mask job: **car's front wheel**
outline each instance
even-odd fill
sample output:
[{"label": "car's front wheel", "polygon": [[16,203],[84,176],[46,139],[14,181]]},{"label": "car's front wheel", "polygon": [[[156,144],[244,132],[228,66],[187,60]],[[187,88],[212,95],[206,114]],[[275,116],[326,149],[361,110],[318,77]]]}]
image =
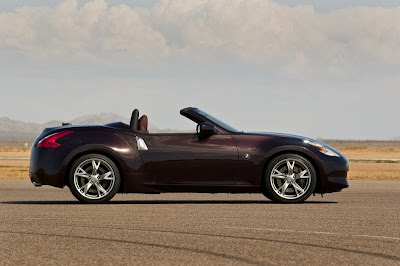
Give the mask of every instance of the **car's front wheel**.
[{"label": "car's front wheel", "polygon": [[103,203],[107,202],[118,192],[121,181],[120,174],[118,169],[114,162],[107,157],[99,154],[88,154],[77,159],[72,165],[69,177],[69,186],[72,193],[79,201],[86,203]]},{"label": "car's front wheel", "polygon": [[317,180],[316,172],[311,162],[302,156],[295,154],[283,154],[273,159],[268,165],[265,174],[265,189],[264,194],[272,200],[281,203],[297,203],[305,201],[312,193],[315,188]]}]

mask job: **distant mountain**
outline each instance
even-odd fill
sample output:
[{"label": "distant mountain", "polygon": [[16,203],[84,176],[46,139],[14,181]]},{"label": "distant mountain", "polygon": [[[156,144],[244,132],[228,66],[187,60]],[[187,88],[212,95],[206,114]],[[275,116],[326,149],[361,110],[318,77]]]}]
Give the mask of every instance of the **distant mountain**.
[{"label": "distant mountain", "polygon": [[80,117],[74,119],[70,121],[64,121],[54,120],[41,124],[32,123],[14,120],[4,117],[0,117],[0,141],[32,141],[42,132],[44,128],[49,127],[58,126],[62,124],[62,122],[67,122],[73,124],[104,124],[112,122],[120,121],[125,123],[129,123],[129,119],[116,114],[110,113],[100,113],[102,114],[87,115]]},{"label": "distant mountain", "polygon": [[69,123],[74,124],[92,124],[90,125],[97,124],[104,124],[112,122],[120,121],[125,123],[129,123],[129,122],[128,118],[115,114],[111,113],[99,113],[101,114],[93,115],[87,115],[76,118],[70,121],[69,122]]}]

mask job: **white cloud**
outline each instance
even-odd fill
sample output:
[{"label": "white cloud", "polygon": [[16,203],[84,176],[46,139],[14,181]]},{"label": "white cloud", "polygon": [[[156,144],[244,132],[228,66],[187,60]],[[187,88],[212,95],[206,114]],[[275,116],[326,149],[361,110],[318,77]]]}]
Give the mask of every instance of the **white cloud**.
[{"label": "white cloud", "polygon": [[228,58],[259,66],[267,66],[277,69],[286,75],[293,76],[307,75],[323,71],[333,74],[348,73],[357,68],[377,69],[387,67],[400,67],[400,8],[360,7],[348,8],[321,13],[314,10],[312,6],[300,6],[290,7],[266,0],[192,0],[162,0],[152,8],[134,8],[123,5],[109,7],[104,0],[95,0],[79,6],[76,0],[67,0],[56,7],[22,7],[13,12],[0,13],[0,49],[11,49],[29,58],[52,60],[91,60],[117,64],[122,63],[143,64],[162,63],[171,60],[194,61],[198,63],[222,60]]},{"label": "white cloud", "polygon": [[144,59],[165,55],[167,48],[164,37],[143,20],[143,16],[135,9],[122,5],[109,8],[104,0],[96,0],[79,7],[76,0],[67,0],[54,8],[42,7],[22,7],[11,13],[0,13],[0,44],[15,49],[23,55],[39,59],[66,58],[80,59],[97,58],[109,54],[124,54],[124,56]]}]

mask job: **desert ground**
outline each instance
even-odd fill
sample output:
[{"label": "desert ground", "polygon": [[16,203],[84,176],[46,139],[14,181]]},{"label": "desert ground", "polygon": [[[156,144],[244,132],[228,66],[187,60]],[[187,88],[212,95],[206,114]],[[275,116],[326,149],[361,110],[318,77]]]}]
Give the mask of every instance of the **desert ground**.
[{"label": "desert ground", "polygon": [[68,190],[44,186],[36,189],[28,180],[0,180],[0,265],[283,265],[400,265],[400,259],[400,189],[397,181],[381,180],[349,180],[350,187],[342,192],[313,196],[303,204],[274,204],[260,194],[194,194],[180,193],[153,195],[131,194],[119,194],[108,204],[92,205],[80,204]]},{"label": "desert ground", "polygon": [[[400,180],[400,161],[396,162],[392,162],[385,159],[400,159],[400,141],[348,141],[328,140],[324,141],[338,150],[346,156],[350,161],[350,170],[348,176],[349,180]],[[28,143],[28,147],[25,147],[25,142],[0,142],[0,179],[29,179],[28,171],[29,165],[30,148],[31,143]],[[357,159],[373,159],[373,161],[361,161]]]}]

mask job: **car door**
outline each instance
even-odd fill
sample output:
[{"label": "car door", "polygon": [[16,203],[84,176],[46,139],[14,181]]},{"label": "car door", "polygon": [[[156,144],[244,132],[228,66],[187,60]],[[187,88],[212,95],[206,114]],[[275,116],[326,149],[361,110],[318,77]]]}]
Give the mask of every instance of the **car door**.
[{"label": "car door", "polygon": [[234,174],[238,166],[238,154],[236,145],[231,135],[215,134],[203,139],[199,139],[199,134],[191,133],[186,134],[138,134],[139,137],[143,139],[147,146],[147,150],[140,150],[140,154],[144,163],[143,172],[151,178],[154,182],[164,184],[193,184],[228,185],[234,183]]}]

